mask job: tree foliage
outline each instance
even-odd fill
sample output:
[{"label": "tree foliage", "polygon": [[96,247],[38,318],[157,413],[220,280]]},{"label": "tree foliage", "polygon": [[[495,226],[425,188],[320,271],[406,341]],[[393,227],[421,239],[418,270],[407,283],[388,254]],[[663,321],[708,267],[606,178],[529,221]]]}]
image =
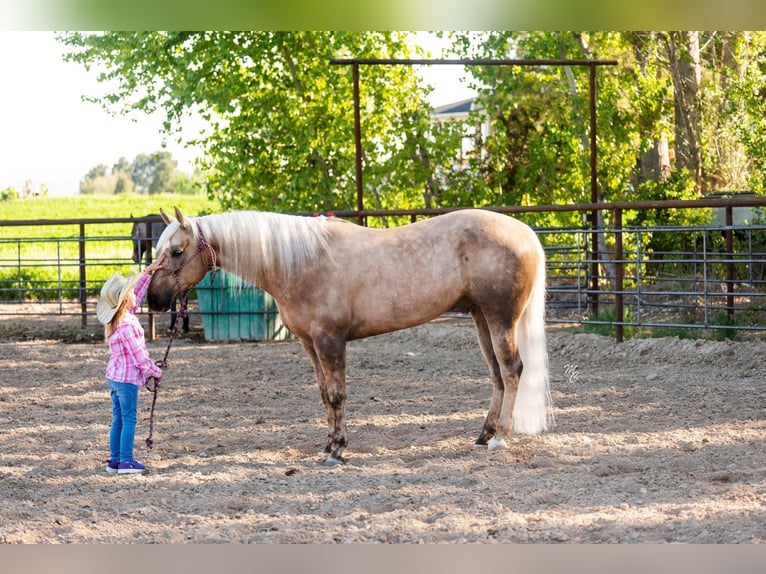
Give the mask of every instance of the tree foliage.
[{"label": "tree foliage", "polygon": [[189,176],[177,170],[177,163],[169,152],[164,151],[151,154],[138,154],[131,163],[125,158],[121,158],[110,168],[103,164],[92,167],[80,183],[80,194],[101,195],[133,193],[154,195],[162,193],[173,193],[192,194],[200,192],[201,186],[198,176]]},{"label": "tree foliage", "polygon": [[[688,199],[712,192],[763,189],[766,145],[766,67],[762,65],[766,41],[763,33],[745,32],[500,32],[451,34],[455,56],[468,58],[563,59],[615,59],[618,64],[597,69],[598,200]],[[590,200],[588,82],[588,68],[557,66],[539,68],[470,66],[469,71],[479,95],[473,122],[490,121],[492,129],[484,145],[485,156],[477,154],[470,164],[476,203],[533,204],[586,202]],[[666,223],[692,223],[697,216],[656,214],[656,218]],[[554,215],[547,218],[551,222],[566,223],[567,216]]]},{"label": "tree foliage", "polygon": [[[356,206],[351,67],[328,64],[333,57],[407,57],[411,54],[404,35],[396,33],[356,32],[170,32],[124,33],[111,32],[100,34],[69,33],[60,38],[71,48],[68,59],[101,69],[100,79],[117,87],[99,102],[109,107],[146,112],[164,109],[167,131],[176,130],[188,113],[200,114],[210,125],[198,142],[206,152],[202,161],[210,192],[229,208],[252,207],[282,211],[351,209]],[[377,207],[399,207],[422,201],[435,161],[424,152],[426,140],[435,141],[430,132],[429,111],[419,79],[409,66],[364,66],[361,71],[361,95],[364,136],[365,187]]]},{"label": "tree foliage", "polygon": [[[99,103],[124,113],[164,111],[168,134],[177,130],[188,114],[200,114],[209,125],[199,136],[208,191],[226,207],[295,211],[329,211],[356,207],[351,68],[327,63],[332,57],[405,58],[411,55],[407,33],[354,32],[113,32],[97,34],[71,33],[60,36],[69,49],[69,59],[99,70],[100,78],[113,88]],[[454,57],[471,58],[615,59],[619,64],[597,68],[598,200],[689,199],[712,191],[761,190],[766,180],[766,34],[758,32],[503,32],[449,33]],[[488,121],[490,132],[478,135],[469,159],[458,168],[455,160],[467,127],[432,122],[425,89],[411,67],[404,66],[362,66],[361,85],[365,206],[383,208],[577,203],[590,201],[588,69],[574,66],[524,67],[469,66],[478,95],[468,128]],[[574,215],[557,214],[535,217],[536,224],[579,224]],[[681,222],[674,214],[651,215],[667,224]],[[629,214],[633,221],[646,224],[645,215]]]}]

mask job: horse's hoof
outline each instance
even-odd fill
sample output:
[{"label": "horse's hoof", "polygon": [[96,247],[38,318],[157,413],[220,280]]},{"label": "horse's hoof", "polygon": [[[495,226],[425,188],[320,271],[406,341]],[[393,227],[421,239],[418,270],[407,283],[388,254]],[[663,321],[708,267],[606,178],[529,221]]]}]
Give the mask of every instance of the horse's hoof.
[{"label": "horse's hoof", "polygon": [[339,465],[345,464],[345,459],[341,458],[337,458],[333,456],[329,456],[323,461],[323,466],[328,467],[333,467]]},{"label": "horse's hoof", "polygon": [[488,448],[488,445],[485,443],[478,443],[478,442],[473,445],[473,450],[484,450]]},{"label": "horse's hoof", "polygon": [[488,445],[488,450],[491,451],[507,448],[507,442],[503,439],[498,439],[497,437],[493,437]]}]

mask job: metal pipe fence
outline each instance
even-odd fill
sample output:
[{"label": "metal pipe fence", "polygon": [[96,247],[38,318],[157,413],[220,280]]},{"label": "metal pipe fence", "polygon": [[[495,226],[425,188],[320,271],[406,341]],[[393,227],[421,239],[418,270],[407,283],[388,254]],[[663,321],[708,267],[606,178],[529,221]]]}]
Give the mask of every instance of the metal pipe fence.
[{"label": "metal pipe fence", "polygon": [[[539,230],[548,257],[548,321],[552,323],[570,323],[611,326],[618,340],[623,340],[626,331],[642,329],[675,335],[693,329],[717,330],[723,332],[766,330],[766,225],[724,227],[615,227],[598,230]],[[589,246],[595,242],[598,234],[610,239],[620,237],[621,241],[609,241],[609,249],[594,260]],[[680,246],[673,250],[647,249],[650,239],[659,244],[674,242]],[[733,245],[727,245],[726,235],[730,232],[736,237]],[[594,296],[598,296],[598,311],[594,312],[591,303]],[[594,263],[600,272],[595,278],[589,274]],[[594,278],[598,291],[592,290]],[[563,245],[562,238],[571,240]]]},{"label": "metal pipe fence", "polygon": [[[766,225],[732,225],[731,209],[746,206],[766,206],[766,197],[744,199],[714,199],[685,202],[656,202],[489,208],[503,213],[575,211],[587,214],[593,210],[610,211],[610,226],[592,230],[586,217],[582,227],[536,229],[548,255],[548,322],[609,327],[618,341],[642,329],[671,333],[703,328],[722,332],[766,330]],[[135,273],[140,267],[132,261],[128,225],[147,218],[121,218],[116,219],[0,221],[0,231],[6,231],[0,239],[0,316],[79,315],[83,327],[95,321],[95,305],[102,283],[112,272]],[[725,225],[678,227],[623,227],[621,214],[628,209],[694,209],[700,207],[717,207],[726,211]],[[363,217],[409,217],[410,221],[453,210],[364,211]],[[338,217],[358,218],[359,212],[334,212]],[[270,314],[274,311],[232,311],[233,314]],[[126,224],[124,234],[108,232],[117,224]],[[16,227],[20,231],[10,238],[4,227]],[[68,230],[52,237],[51,227]],[[148,313],[152,339],[154,317]],[[192,314],[200,313],[192,304]]]}]

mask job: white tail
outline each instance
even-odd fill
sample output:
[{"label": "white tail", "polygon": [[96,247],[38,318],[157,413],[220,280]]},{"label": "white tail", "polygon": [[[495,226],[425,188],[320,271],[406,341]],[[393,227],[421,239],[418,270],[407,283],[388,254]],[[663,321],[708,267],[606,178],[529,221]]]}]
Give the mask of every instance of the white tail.
[{"label": "white tail", "polygon": [[513,431],[522,434],[536,434],[546,430],[553,423],[552,404],[549,385],[545,324],[545,290],[546,276],[545,257],[543,249],[539,245],[540,257],[534,286],[526,307],[519,321],[517,331],[517,343],[523,366],[513,412]]}]

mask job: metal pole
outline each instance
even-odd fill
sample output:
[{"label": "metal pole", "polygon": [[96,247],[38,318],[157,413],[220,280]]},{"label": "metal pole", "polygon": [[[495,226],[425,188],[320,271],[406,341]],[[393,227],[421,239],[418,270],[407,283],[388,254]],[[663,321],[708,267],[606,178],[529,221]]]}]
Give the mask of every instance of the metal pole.
[{"label": "metal pole", "polygon": [[[148,339],[152,342],[156,340],[156,325],[155,316],[151,309],[148,309]],[[149,266],[152,262],[152,248],[150,242],[150,247],[146,253],[146,266]],[[149,222],[148,226],[150,230],[151,230],[151,225]],[[150,236],[152,235],[151,231],[148,234]]]},{"label": "metal pole", "polygon": [[727,317],[731,320],[733,316],[734,306],[734,269],[733,254],[734,250],[733,243],[733,207],[728,205],[725,209],[725,221],[726,229],[725,233],[727,258],[726,269],[727,301]]},{"label": "metal pole", "polygon": [[[596,65],[589,65],[589,97],[590,119],[590,173],[591,201],[594,205],[598,203],[597,164],[596,89]],[[599,261],[598,238],[599,229],[598,218],[598,211],[594,209],[590,215],[591,230],[593,234],[591,245],[591,290],[589,295],[590,303],[590,312],[594,318],[598,315],[599,309]]]},{"label": "metal pole", "polygon": [[614,212],[615,242],[615,317],[616,329],[615,334],[617,343],[623,342],[624,334],[624,299],[623,295],[624,281],[623,245],[622,228],[622,210],[617,208]]},{"label": "metal pole", "polygon": [[356,152],[356,163],[357,221],[360,225],[364,224],[366,216],[359,212],[363,211],[362,184],[362,158],[359,86],[359,65],[366,65],[378,66],[383,65],[466,65],[507,66],[511,65],[524,66],[586,66],[590,69],[591,92],[591,139],[592,189],[596,190],[595,177],[595,113],[595,70],[597,66],[607,65],[612,66],[618,64],[617,60],[594,60],[582,59],[576,60],[556,59],[402,59],[359,58],[333,58],[328,61],[332,65],[351,65],[353,73],[354,120],[355,124],[354,133]]},{"label": "metal pole", "polygon": [[354,63],[352,67],[353,87],[354,128],[356,181],[357,203],[357,223],[364,226],[364,217],[361,212],[364,210],[363,197],[363,187],[362,152],[361,117],[360,110],[359,63]]},{"label": "metal pole", "polygon": [[79,296],[81,307],[81,327],[87,327],[87,296],[86,287],[87,283],[86,270],[85,237],[85,224],[80,222],[79,227]]}]

